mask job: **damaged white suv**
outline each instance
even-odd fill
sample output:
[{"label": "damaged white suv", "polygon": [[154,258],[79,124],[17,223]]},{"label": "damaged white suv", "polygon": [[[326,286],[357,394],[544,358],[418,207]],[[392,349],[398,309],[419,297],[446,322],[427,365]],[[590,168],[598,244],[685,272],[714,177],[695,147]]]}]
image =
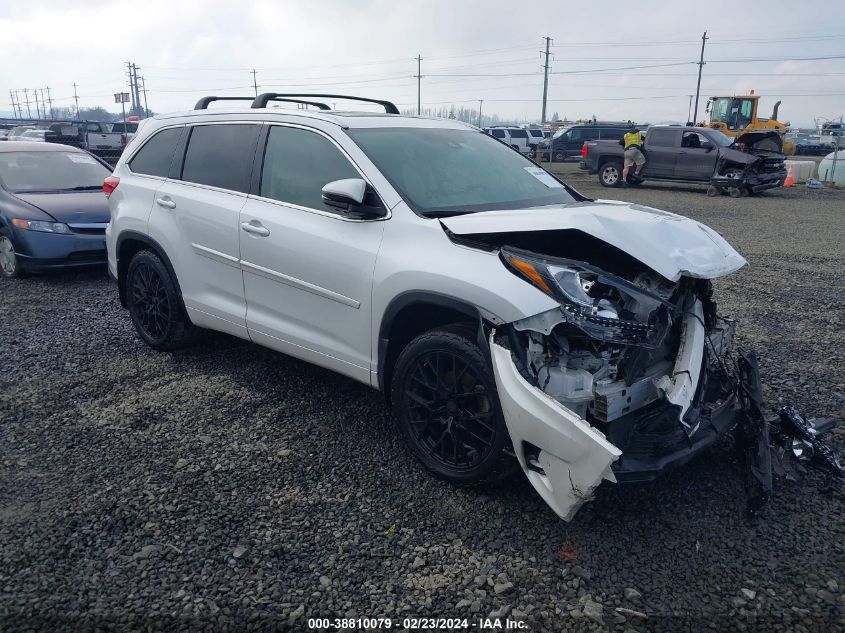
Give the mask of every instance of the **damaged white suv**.
[{"label": "damaged white suv", "polygon": [[[733,323],[718,317],[709,281],[739,269],[746,261],[716,232],[695,221],[648,207],[586,198],[510,148],[473,127],[454,121],[400,116],[392,103],[379,101],[386,114],[332,111],[311,96],[264,94],[247,109],[207,109],[216,98],[203,98],[194,111],[154,117],[141,129],[104,185],[112,213],[107,235],[109,268],[140,337],[155,349],[172,350],[192,341],[198,328],[220,330],[337,371],[387,393],[401,432],[414,455],[435,474],[461,484],[501,477],[516,460],[547,505],[568,521],[602,481],[646,481],[685,461],[733,426],[738,405],[720,359],[732,338]],[[317,110],[267,107],[278,101],[305,101]]]}]

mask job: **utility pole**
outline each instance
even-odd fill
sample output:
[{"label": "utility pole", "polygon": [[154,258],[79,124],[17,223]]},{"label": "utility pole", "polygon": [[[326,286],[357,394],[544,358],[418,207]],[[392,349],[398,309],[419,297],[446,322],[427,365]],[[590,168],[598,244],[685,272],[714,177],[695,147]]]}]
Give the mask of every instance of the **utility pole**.
[{"label": "utility pole", "polygon": [[695,105],[692,122],[695,124],[697,119],[697,115],[699,100],[702,71],[704,63],[703,59],[704,55],[705,44],[707,39],[707,32],[705,31],[702,37],[702,43],[699,65],[697,86],[695,98]]},{"label": "utility pole", "polygon": [[142,76],[141,78],[142,87],[141,89],[143,93],[144,105],[144,118],[150,117],[150,112],[148,108],[147,101],[147,91],[145,83],[145,77]]},{"label": "utility pole", "polygon": [[692,111],[692,103],[693,95],[689,95],[688,115],[687,120],[687,125],[693,125],[694,127],[695,122],[690,120],[690,116]]},{"label": "utility pole", "polygon": [[47,101],[45,98],[44,91],[44,87],[39,90],[41,91],[41,95],[42,109],[44,114],[44,118],[47,119],[48,118],[47,113]]},{"label": "utility pole", "polygon": [[418,80],[418,100],[417,115],[420,116],[421,114],[421,77],[422,79],[421,70],[421,57],[419,53],[416,59],[418,63],[418,72],[415,76]]},{"label": "utility pole", "polygon": [[17,118],[17,113],[15,105],[14,94],[14,93],[11,89],[10,92],[10,96],[11,104],[13,108],[14,117]]},{"label": "utility pole", "polygon": [[38,95],[38,89],[33,89],[33,92],[35,97],[35,101],[37,117],[39,119],[41,119],[41,111],[39,106]]},{"label": "utility pole", "polygon": [[76,118],[78,121],[80,117],[79,113],[79,109],[78,98],[77,89],[78,85],[74,82],[73,84],[74,92],[74,98],[76,106]]},{"label": "utility pole", "polygon": [[53,117],[52,99],[51,98],[50,88],[49,86],[46,88],[47,92],[47,97],[49,105],[50,118],[52,119]]},{"label": "utility pole", "polygon": [[27,118],[31,119],[31,115],[30,102],[28,94],[28,91],[25,87],[23,90],[25,98],[25,102],[27,109]]},{"label": "utility pole", "polygon": [[133,67],[134,83],[134,92],[135,106],[133,109],[133,114],[138,115],[141,109],[141,104],[140,91],[138,79],[138,72],[139,68],[133,62],[132,67]]},{"label": "utility pole", "polygon": [[258,96],[257,83],[257,72],[254,67],[251,72],[253,76],[254,90],[256,98]]},{"label": "utility pole", "polygon": [[479,109],[478,128],[482,127],[482,108],[483,100],[479,100]]},{"label": "utility pole", "polygon": [[130,62],[125,62],[127,67],[127,72],[129,79],[130,95],[131,101],[131,105],[130,110],[134,112],[136,106],[135,97],[134,85],[133,64]]},{"label": "utility pole", "polygon": [[542,109],[541,121],[540,122],[541,126],[545,124],[546,120],[548,87],[549,61],[549,51],[551,39],[549,36],[544,38],[546,43],[545,50],[544,78],[543,92]]}]

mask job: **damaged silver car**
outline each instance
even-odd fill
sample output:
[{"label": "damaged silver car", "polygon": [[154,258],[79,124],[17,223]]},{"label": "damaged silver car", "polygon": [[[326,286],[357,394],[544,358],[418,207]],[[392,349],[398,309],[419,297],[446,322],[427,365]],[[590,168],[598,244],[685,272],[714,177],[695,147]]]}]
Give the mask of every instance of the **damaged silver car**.
[{"label": "damaged silver car", "polygon": [[[558,515],[569,521],[602,481],[645,481],[691,459],[742,420],[745,453],[764,499],[776,464],[769,449],[827,456],[816,440],[820,428],[798,418],[774,428],[761,408],[756,362],[746,354],[741,365],[729,353],[735,323],[719,316],[710,281],[740,269],[747,262],[716,232],[693,220],[643,206],[588,199],[511,148],[461,122],[401,116],[393,103],[359,97],[266,93],[246,108],[208,110],[217,97],[202,98],[193,112],[153,117],[135,138],[104,185],[112,215],[107,234],[110,273],[140,337],[153,348],[170,351],[194,341],[199,327],[220,330],[334,370],[385,392],[410,451],[432,472],[459,485],[497,479],[520,467],[540,495]],[[332,111],[321,99],[364,101],[383,107],[386,113]],[[275,101],[307,103],[319,110],[268,108]]]}]

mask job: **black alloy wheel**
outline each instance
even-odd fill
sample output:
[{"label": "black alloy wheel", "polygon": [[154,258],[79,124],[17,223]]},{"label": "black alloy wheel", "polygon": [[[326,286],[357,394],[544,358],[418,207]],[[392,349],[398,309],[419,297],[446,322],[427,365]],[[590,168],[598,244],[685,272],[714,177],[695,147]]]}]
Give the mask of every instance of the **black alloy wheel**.
[{"label": "black alloy wheel", "polygon": [[155,340],[163,338],[167,332],[171,319],[173,309],[169,302],[163,281],[158,272],[153,267],[146,263],[141,263],[135,268],[130,289],[132,298],[133,314],[137,315],[139,325],[143,332],[150,338]]},{"label": "black alloy wheel", "polygon": [[171,351],[191,344],[196,336],[197,328],[191,324],[171,275],[158,256],[150,251],[141,251],[132,258],[126,276],[126,296],[130,315],[137,332],[148,345],[156,349]]},{"label": "black alloy wheel", "polygon": [[400,355],[393,385],[392,397],[400,427],[410,448],[417,458],[436,474],[455,483],[470,483],[497,478],[496,472],[504,448],[509,445],[509,438],[495,390],[495,382],[487,362],[469,332],[434,330],[415,339]]}]

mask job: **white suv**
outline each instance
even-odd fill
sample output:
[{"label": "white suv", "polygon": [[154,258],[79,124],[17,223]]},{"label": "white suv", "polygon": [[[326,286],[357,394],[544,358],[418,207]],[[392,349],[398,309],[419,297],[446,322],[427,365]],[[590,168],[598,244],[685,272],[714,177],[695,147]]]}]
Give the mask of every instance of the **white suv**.
[{"label": "white suv", "polygon": [[717,316],[709,280],[738,270],[746,261],[716,232],[695,221],[647,207],[586,198],[549,173],[472,126],[455,121],[401,116],[390,102],[380,102],[387,114],[268,108],[269,101],[296,101],[294,94],[258,96],[250,108],[208,110],[209,97],[195,111],[154,117],[139,131],[104,184],[112,214],[107,234],[109,270],[140,337],[155,349],[172,350],[192,342],[200,327],[223,331],[334,370],[387,393],[401,431],[413,454],[434,473],[458,484],[499,478],[518,463],[538,492],[557,514],[568,520],[602,480],[637,481],[651,479],[711,444],[734,424],[737,404],[719,357],[730,341],[733,324]]}]

